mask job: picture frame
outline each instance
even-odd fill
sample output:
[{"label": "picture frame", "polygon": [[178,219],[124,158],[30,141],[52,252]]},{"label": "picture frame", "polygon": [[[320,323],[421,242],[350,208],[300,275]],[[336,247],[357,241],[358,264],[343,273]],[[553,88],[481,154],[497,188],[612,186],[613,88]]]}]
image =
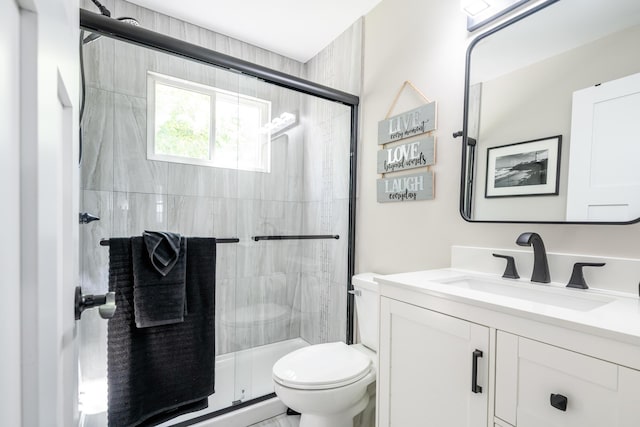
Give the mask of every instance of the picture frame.
[{"label": "picture frame", "polygon": [[485,198],[558,195],[559,191],[560,162],[562,138],[561,134],[554,136],[495,147],[488,147],[487,152],[487,160]]}]

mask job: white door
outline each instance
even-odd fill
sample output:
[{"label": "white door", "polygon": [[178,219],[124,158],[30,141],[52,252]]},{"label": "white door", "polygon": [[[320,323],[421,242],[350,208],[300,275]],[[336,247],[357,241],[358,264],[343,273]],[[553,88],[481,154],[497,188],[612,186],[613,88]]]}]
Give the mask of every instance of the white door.
[{"label": "white door", "polygon": [[11,0],[7,1],[3,0],[0,4],[0,50],[2,57],[0,65],[0,198],[2,205],[0,212],[0,224],[3,224],[3,238],[0,247],[0,269],[2,276],[0,287],[2,294],[0,298],[0,342],[2,346],[0,354],[0,426],[21,426],[20,329],[20,179],[20,118],[19,114],[20,98],[19,86],[20,80],[20,16],[17,4]]},{"label": "white door", "polygon": [[[75,341],[74,290],[78,280],[78,123],[78,0],[18,0],[20,33],[20,80],[14,83],[19,87],[20,144],[19,175],[20,201],[19,245],[20,283],[20,323],[16,326],[21,332],[21,368],[20,382],[21,424],[2,424],[6,425],[71,427],[77,425],[77,353]],[[15,0],[3,0],[4,5]]]},{"label": "white door", "polygon": [[[405,303],[382,297],[381,304],[378,395],[379,399],[379,427],[408,427],[421,426],[430,427],[488,427],[488,399],[489,331],[487,327],[482,326]],[[477,368],[475,377],[473,370],[474,358]],[[472,383],[478,386],[473,392]]]},{"label": "white door", "polygon": [[567,200],[567,221],[628,221],[640,217],[640,169],[637,162],[640,157],[640,134],[637,121],[640,116],[640,73],[574,92],[573,103]]}]

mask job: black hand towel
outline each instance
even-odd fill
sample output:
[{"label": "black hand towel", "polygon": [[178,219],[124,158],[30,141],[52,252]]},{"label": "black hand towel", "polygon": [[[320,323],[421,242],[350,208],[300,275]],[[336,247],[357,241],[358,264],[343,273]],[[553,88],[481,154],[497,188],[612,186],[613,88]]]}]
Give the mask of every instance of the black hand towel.
[{"label": "black hand towel", "polygon": [[164,275],[158,272],[153,262],[153,253],[157,253],[157,249],[161,244],[162,237],[155,240],[153,250],[147,243],[146,231],[144,237],[135,237],[131,238],[134,281],[134,308],[136,327],[141,328],[181,322],[186,311],[185,289],[187,256],[187,238],[178,239],[178,253],[175,261],[171,264],[173,268]]},{"label": "black hand towel", "polygon": [[214,369],[215,353],[214,349],[215,265],[215,239],[188,238],[189,253],[187,257],[186,294],[189,310],[183,322],[140,329],[136,327],[134,319],[133,276],[131,241],[127,238],[111,238],[110,244],[109,290],[116,292],[117,311],[108,324],[108,427],[122,427],[158,424],[181,414],[206,407],[208,396],[214,392]]},{"label": "black hand towel", "polygon": [[150,261],[154,268],[163,276],[167,275],[178,261],[182,249],[181,244],[181,238],[180,234],[168,232],[144,231],[143,237]]}]

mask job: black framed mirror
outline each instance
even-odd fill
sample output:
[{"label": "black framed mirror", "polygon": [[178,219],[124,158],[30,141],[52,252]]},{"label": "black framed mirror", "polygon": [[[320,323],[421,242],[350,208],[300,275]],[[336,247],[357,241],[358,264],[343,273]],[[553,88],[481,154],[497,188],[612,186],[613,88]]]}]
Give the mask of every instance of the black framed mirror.
[{"label": "black framed mirror", "polygon": [[550,0],[535,7],[474,39],[467,50],[465,86],[460,211],[465,220],[482,222],[630,224],[640,221],[640,84],[640,0]]}]

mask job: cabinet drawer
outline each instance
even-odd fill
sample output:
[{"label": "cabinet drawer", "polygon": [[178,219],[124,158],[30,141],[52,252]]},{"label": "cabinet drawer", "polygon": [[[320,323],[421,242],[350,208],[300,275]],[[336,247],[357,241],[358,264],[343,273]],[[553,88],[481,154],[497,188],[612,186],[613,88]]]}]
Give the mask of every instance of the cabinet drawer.
[{"label": "cabinet drawer", "polygon": [[[629,369],[604,361],[517,336],[516,350],[509,350],[516,359],[505,362],[506,369],[514,370],[513,374],[501,372],[501,359],[497,357],[497,378],[502,378],[502,382],[497,381],[497,387],[505,387],[516,393],[516,398],[507,399],[504,390],[496,389],[496,408],[515,414],[515,420],[508,419],[519,427],[567,427],[572,426],[589,427],[640,426],[640,412],[636,409],[640,403],[638,390],[640,386],[640,372]],[[518,383],[509,385],[505,378],[511,379]],[[508,357],[508,352],[503,352],[503,359]],[[517,405],[509,410],[508,405]]]},{"label": "cabinet drawer", "polygon": [[[616,398],[618,382],[617,365],[526,339],[520,338],[518,353],[519,357],[518,370],[518,394],[517,423],[519,427],[538,427],[542,425],[552,426],[579,425],[607,426],[616,418]],[[558,407],[566,398],[566,407],[564,411],[551,405],[551,394],[556,395]]]}]

